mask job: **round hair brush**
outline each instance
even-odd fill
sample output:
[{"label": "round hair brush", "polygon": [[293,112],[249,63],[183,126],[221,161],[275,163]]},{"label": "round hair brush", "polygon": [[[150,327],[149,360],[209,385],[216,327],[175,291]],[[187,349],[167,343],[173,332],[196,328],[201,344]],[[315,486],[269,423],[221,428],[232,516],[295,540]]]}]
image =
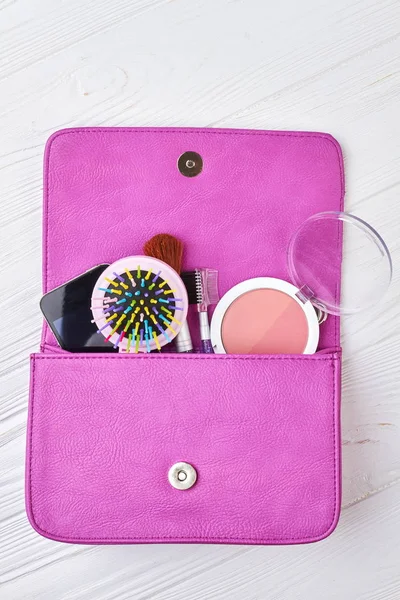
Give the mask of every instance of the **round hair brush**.
[{"label": "round hair brush", "polygon": [[92,297],[92,305],[93,321],[98,325],[98,331],[120,351],[130,353],[160,351],[162,347],[173,340],[186,320],[188,301],[186,289],[181,278],[176,271],[164,262],[150,256],[131,256],[118,260],[107,268],[96,282]]},{"label": "round hair brush", "polygon": [[[145,243],[144,248],[144,254],[161,260],[173,268],[179,274],[181,274],[183,253],[183,244],[180,240],[169,234],[157,234]],[[185,321],[179,333],[175,339],[176,343],[176,348],[179,353],[188,353],[193,352],[193,346],[187,321]]]}]

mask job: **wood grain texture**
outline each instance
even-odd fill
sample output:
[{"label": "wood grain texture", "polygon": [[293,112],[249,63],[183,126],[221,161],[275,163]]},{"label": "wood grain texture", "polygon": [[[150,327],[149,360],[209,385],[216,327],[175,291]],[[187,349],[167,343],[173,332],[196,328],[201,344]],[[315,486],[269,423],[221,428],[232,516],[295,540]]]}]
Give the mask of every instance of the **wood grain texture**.
[{"label": "wood grain texture", "polygon": [[[400,136],[398,115],[400,83],[400,5],[398,0],[318,0],[267,2],[260,0],[113,0],[3,0],[0,4],[0,192],[2,315],[0,326],[1,451],[0,456],[0,576],[2,600],[55,600],[194,599],[266,600],[291,599],[394,600],[400,598],[400,564],[397,551],[400,532],[400,330],[399,307],[400,281],[397,265],[400,255]],[[347,187],[346,208],[372,223],[384,236],[393,254],[394,281],[383,305],[364,314],[344,318],[342,336],[344,351],[343,396],[343,515],[337,532],[325,542],[312,546],[277,548],[183,546],[91,547],[62,545],[40,538],[28,525],[24,510],[23,487],[29,353],[37,349],[41,324],[38,303],[41,291],[41,189],[43,144],[50,133],[60,127],[81,125],[126,126],[162,125],[243,127],[329,131],[339,139],[345,153]]]}]

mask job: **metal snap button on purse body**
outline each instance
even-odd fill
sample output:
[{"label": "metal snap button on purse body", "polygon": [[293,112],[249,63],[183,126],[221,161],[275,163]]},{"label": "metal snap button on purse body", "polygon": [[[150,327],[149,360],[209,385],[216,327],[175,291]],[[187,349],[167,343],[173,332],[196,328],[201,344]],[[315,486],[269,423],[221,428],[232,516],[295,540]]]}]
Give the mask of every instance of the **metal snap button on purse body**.
[{"label": "metal snap button on purse body", "polygon": [[187,177],[194,177],[198,175],[202,171],[203,165],[203,161],[201,156],[197,153],[193,151],[187,151],[179,157],[177,165],[179,170],[181,174]]},{"label": "metal snap button on purse body", "polygon": [[171,467],[168,473],[168,479],[170,484],[175,488],[181,490],[186,490],[192,487],[195,483],[197,479],[197,473],[193,466],[188,463],[184,462],[178,462]]}]

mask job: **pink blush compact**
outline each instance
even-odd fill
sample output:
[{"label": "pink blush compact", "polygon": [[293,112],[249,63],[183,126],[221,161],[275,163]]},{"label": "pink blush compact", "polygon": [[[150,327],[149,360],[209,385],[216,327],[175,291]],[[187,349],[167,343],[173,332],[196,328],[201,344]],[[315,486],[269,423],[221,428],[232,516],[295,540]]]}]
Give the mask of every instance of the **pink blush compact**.
[{"label": "pink blush compact", "polygon": [[216,353],[240,354],[292,354],[315,353],[319,337],[318,317],[310,301],[305,302],[298,297],[299,289],[287,282],[278,279],[265,277],[245,281],[235,286],[225,294],[215,309],[211,325],[211,334],[212,344]]},{"label": "pink blush compact", "polygon": [[234,300],[227,310],[223,318],[221,331],[224,347],[227,353],[234,354],[302,354],[305,350],[308,338],[308,328],[306,316],[299,304],[291,297],[280,291],[272,289],[257,289],[246,293]]}]

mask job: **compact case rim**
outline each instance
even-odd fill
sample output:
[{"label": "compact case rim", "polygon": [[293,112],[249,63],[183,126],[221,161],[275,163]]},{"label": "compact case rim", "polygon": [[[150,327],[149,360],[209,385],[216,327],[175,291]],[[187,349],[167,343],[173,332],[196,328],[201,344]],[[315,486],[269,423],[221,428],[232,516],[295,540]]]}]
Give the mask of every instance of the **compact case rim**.
[{"label": "compact case rim", "polygon": [[230,289],[221,299],[217,305],[214,312],[211,323],[211,341],[215,352],[221,354],[227,354],[222,339],[222,327],[224,318],[227,311],[234,301],[248,292],[263,289],[270,289],[282,292],[294,299],[302,309],[306,318],[308,326],[308,336],[306,345],[302,354],[314,354],[317,348],[319,339],[319,329],[318,317],[313,306],[310,301],[303,302],[298,295],[299,289],[292,284],[281,279],[269,277],[258,277],[241,282]]}]

